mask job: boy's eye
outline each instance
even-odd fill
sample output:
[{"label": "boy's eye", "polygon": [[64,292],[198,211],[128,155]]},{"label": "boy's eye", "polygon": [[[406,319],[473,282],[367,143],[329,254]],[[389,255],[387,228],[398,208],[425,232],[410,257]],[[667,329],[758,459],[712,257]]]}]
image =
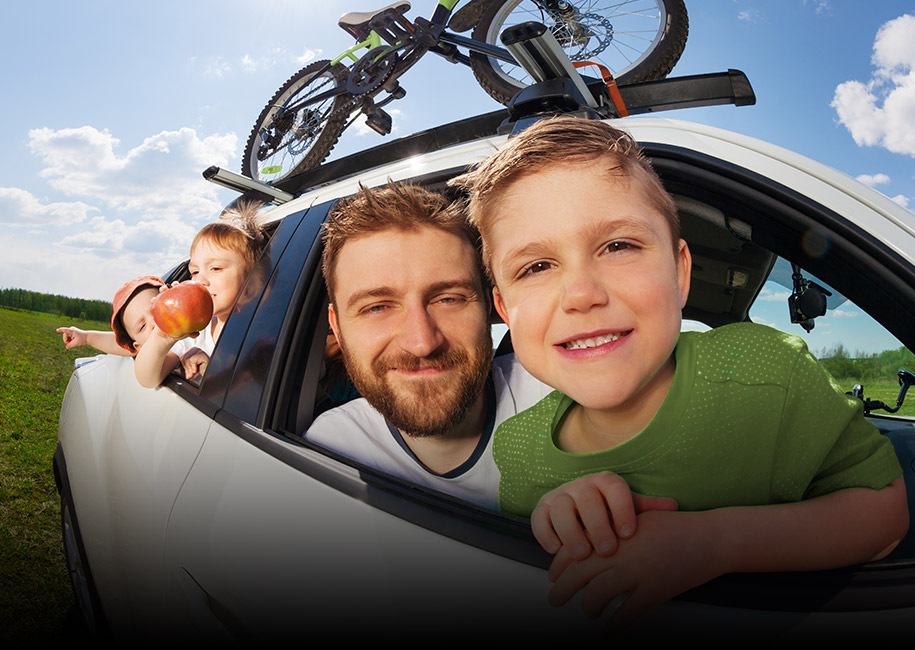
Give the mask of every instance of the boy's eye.
[{"label": "boy's eye", "polygon": [[638,247],[633,244],[629,242],[623,241],[614,241],[607,244],[603,250],[603,252],[610,253],[614,253],[623,252],[630,249],[635,249]]},{"label": "boy's eye", "polygon": [[535,275],[549,270],[555,266],[552,263],[540,260],[527,265],[521,269],[518,277],[520,278]]}]

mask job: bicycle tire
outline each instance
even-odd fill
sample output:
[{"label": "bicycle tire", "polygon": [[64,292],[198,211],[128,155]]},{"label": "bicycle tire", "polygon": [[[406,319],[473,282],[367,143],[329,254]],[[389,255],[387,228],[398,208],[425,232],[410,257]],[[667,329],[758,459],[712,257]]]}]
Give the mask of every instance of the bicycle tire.
[{"label": "bicycle tire", "polygon": [[[490,4],[474,30],[473,39],[495,45],[502,46],[499,36],[504,27],[531,21],[542,22],[555,34],[572,61],[592,60],[610,69],[618,83],[623,84],[664,78],[673,68],[683,53],[688,35],[688,14],[683,0],[606,0],[600,3],[589,0],[567,0],[577,13],[577,18],[565,22],[558,20],[540,8],[536,0],[509,0]],[[506,106],[517,92],[532,82],[524,69],[471,51],[471,65],[478,82],[488,94]]]},{"label": "bicycle tire", "polygon": [[328,155],[346,127],[347,108],[352,106],[353,97],[347,93],[330,98],[314,107],[310,106],[277,118],[281,109],[318,92],[323,92],[335,86],[345,85],[349,72],[345,66],[339,63],[331,66],[329,61],[321,60],[312,63],[297,72],[279,88],[260,114],[248,138],[242,159],[242,173],[251,178],[275,184],[293,175],[319,165]]}]

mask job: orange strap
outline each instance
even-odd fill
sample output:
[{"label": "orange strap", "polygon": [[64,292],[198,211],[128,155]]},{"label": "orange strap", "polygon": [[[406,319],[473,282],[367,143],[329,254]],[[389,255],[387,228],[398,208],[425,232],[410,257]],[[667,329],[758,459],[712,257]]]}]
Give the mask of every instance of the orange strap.
[{"label": "orange strap", "polygon": [[592,65],[598,67],[601,73],[602,78],[606,85],[611,98],[620,116],[625,118],[629,114],[615,80],[611,72],[603,65],[599,63],[587,61],[572,62],[576,68]]}]

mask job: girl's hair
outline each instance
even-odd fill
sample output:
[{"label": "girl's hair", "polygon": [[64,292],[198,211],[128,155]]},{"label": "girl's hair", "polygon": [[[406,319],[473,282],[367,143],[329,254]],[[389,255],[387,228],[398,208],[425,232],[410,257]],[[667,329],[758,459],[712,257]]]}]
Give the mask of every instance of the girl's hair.
[{"label": "girl's hair", "polygon": [[201,229],[194,238],[190,250],[193,251],[201,239],[208,240],[218,247],[238,252],[245,260],[249,269],[253,268],[254,264],[266,246],[268,238],[261,219],[257,213],[264,204],[254,201],[240,201],[233,207],[226,210],[220,215],[219,220],[208,224]]}]

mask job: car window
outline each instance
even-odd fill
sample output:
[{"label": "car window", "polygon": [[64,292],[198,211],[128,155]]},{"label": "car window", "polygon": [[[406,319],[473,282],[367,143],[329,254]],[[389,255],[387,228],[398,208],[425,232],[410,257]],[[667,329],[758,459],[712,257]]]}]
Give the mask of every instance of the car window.
[{"label": "car window", "polygon": [[[752,320],[801,337],[806,343],[810,351],[829,371],[844,390],[851,392],[857,384],[863,387],[865,397],[881,400],[894,408],[899,392],[898,372],[901,367],[915,370],[915,355],[884,327],[860,307],[848,299],[840,292],[815,276],[795,268],[786,260],[779,257],[750,312]],[[805,325],[792,321],[789,300],[804,290],[795,283],[796,271],[800,272],[801,280],[814,285],[814,291],[823,295],[825,312]],[[915,416],[914,394],[895,415]],[[887,413],[879,408],[876,413]]]}]

